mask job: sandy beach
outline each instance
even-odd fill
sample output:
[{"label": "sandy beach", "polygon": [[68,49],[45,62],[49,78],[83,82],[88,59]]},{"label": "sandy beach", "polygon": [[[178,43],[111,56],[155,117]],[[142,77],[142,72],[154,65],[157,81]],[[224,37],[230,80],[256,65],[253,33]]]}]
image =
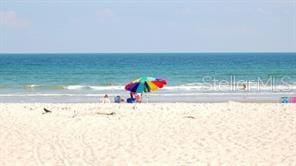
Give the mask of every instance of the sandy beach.
[{"label": "sandy beach", "polygon": [[[0,166],[13,165],[114,165],[224,165],[296,165],[296,106],[292,104],[238,103],[234,102],[227,103],[190,103],[176,103],[166,104],[162,103],[152,104],[78,104],[32,104],[28,103],[20,104],[0,104],[0,145]],[[43,108],[47,108],[51,113],[43,113]]]}]

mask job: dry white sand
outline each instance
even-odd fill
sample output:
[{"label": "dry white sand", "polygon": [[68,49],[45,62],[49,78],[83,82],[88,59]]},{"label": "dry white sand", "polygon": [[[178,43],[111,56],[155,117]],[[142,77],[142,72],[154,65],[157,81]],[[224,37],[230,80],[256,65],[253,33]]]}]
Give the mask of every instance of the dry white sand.
[{"label": "dry white sand", "polygon": [[[208,104],[204,103],[196,104],[160,104],[140,104],[135,106],[127,104],[0,104],[0,165],[46,165],[50,166],[57,165],[151,165],[244,165],[296,165],[296,104],[260,104],[224,103]],[[42,114],[44,107],[54,112]],[[103,115],[114,111],[115,115]],[[73,114],[74,110],[78,113]]]}]

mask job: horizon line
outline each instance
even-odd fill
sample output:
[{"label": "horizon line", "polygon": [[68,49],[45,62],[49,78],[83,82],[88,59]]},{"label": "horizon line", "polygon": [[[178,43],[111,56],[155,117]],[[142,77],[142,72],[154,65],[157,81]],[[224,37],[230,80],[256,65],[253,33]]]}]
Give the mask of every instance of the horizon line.
[{"label": "horizon line", "polygon": [[160,54],[177,53],[296,53],[296,51],[166,51],[168,52],[160,51],[150,51],[152,52],[146,51],[148,52],[140,51],[136,52],[136,51],[129,52],[125,51],[119,52],[120,51],[116,51],[114,52],[0,52],[0,54],[147,54],[156,53]]}]

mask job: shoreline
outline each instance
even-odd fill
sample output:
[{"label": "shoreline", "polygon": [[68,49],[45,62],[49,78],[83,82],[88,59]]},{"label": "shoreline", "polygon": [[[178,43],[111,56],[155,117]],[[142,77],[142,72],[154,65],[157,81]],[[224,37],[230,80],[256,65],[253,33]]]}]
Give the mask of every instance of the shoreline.
[{"label": "shoreline", "polygon": [[[233,101],[233,102],[252,103],[279,103],[283,102],[283,97],[294,98],[296,97],[296,93],[291,93],[207,93],[191,94],[191,93],[183,95],[177,94],[164,95],[162,94],[143,94],[143,103],[223,103]],[[113,93],[88,94],[89,93],[81,94],[34,94],[26,94],[0,94],[0,103],[61,103],[59,102],[68,103],[99,103],[99,99],[103,97],[106,94],[108,94],[110,100],[114,103],[114,97],[119,95],[125,100],[130,96],[126,93],[119,94]]]}]

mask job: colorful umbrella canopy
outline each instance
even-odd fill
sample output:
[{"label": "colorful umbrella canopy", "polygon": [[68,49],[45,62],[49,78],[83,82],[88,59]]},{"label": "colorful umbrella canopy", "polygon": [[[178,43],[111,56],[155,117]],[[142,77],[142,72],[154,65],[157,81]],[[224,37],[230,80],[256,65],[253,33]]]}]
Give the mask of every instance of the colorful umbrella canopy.
[{"label": "colorful umbrella canopy", "polygon": [[141,77],[129,83],[125,86],[125,89],[129,91],[139,93],[155,91],[161,88],[165,85],[167,84],[166,80],[154,78],[152,77]]}]

